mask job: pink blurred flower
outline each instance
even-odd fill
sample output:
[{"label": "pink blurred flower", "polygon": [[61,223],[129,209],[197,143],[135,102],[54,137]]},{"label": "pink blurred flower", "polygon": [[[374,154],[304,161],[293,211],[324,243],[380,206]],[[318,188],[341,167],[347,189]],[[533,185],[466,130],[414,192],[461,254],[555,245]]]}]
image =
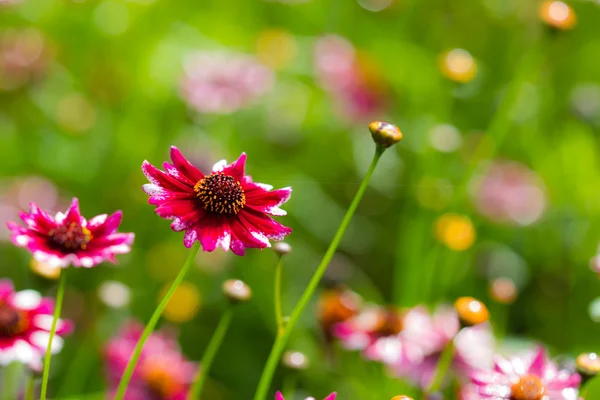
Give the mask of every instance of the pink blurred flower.
[{"label": "pink blurred flower", "polygon": [[[177,342],[169,333],[157,331],[150,335],[144,346],[123,400],[185,400],[189,387],[199,366],[195,363],[188,361],[181,352]],[[109,386],[112,393],[116,390],[135,347],[143,331],[143,326],[135,322],[128,322],[123,326],[118,335],[110,340],[105,349],[105,357]]]},{"label": "pink blurred flower", "polygon": [[592,271],[596,273],[600,278],[600,247],[599,245],[597,253],[590,261],[590,267]]},{"label": "pink blurred flower", "polygon": [[272,186],[253,182],[251,177],[245,174],[246,153],[242,154],[236,161],[229,165],[223,160],[214,165],[211,174],[205,175],[185,159],[174,145],[171,149],[172,164],[164,162],[165,173],[144,160],[142,170],[151,183],[143,186],[143,190],[150,195],[149,203],[157,206],[156,213],[163,218],[175,219],[171,226],[174,231],[186,231],[184,238],[184,246],[191,247],[196,240],[201,243],[204,251],[211,252],[219,246],[227,252],[230,248],[236,255],[245,255],[245,248],[261,248],[270,247],[269,239],[282,240],[292,230],[271,219],[271,215],[281,216],[287,213],[278,207],[286,202],[291,194],[291,187],[271,191]]},{"label": "pink blurred flower", "polygon": [[342,116],[357,122],[369,121],[383,112],[385,107],[384,98],[385,92],[381,77],[376,67],[368,58],[357,53],[352,44],[342,37],[331,35],[327,35],[318,39],[315,46],[315,70],[318,80],[322,86],[333,98]]},{"label": "pink blurred flower", "polygon": [[[44,298],[37,292],[33,290],[24,290],[16,292],[11,281],[4,279],[0,281],[0,366],[5,366],[14,361],[21,362],[36,370],[41,370],[41,361],[48,347],[49,333],[53,321],[54,299]],[[73,329],[73,323],[67,320],[58,320],[57,325],[56,335],[53,339],[52,348],[52,354],[58,353],[62,349],[63,341],[60,335],[69,334]]]},{"label": "pink blurred flower", "polygon": [[[48,51],[46,42],[43,36],[39,31],[30,28],[23,30],[8,30],[0,34],[0,89],[11,90],[16,89],[37,78],[42,75],[47,66],[48,60]],[[5,4],[16,3],[10,0],[3,3]],[[0,0],[0,7],[3,5],[2,0]]]},{"label": "pink blurred flower", "polygon": [[202,113],[208,113],[229,114],[247,106],[269,91],[273,84],[273,72],[251,56],[240,54],[209,52],[199,52],[188,56],[184,64],[185,72],[181,82],[181,94],[190,107]]},{"label": "pink blurred flower", "polygon": [[471,196],[475,206],[479,213],[495,222],[502,223],[515,223],[521,225],[529,225],[539,220],[545,210],[547,202],[543,183],[536,173],[521,163],[510,161],[496,161],[480,176],[476,177],[470,185]]},{"label": "pink blurred flower", "polygon": [[88,221],[80,214],[78,199],[73,197],[72,204],[65,214],[58,212],[53,218],[35,204],[31,203],[30,213],[21,212],[20,217],[27,226],[24,227],[8,221],[7,225],[11,232],[11,240],[16,246],[28,249],[37,261],[44,262],[54,266],[66,267],[70,266],[90,268],[104,261],[116,262],[115,255],[129,252],[134,238],[134,233],[116,233],[122,218],[121,210],[116,212],[110,216],[106,214],[99,215]]},{"label": "pink blurred flower", "polygon": [[541,346],[532,354],[506,359],[502,357],[495,359],[493,369],[473,371],[470,376],[472,383],[478,387],[478,392],[481,398],[498,400],[505,399],[526,399],[536,400],[540,399],[563,400],[576,400],[578,396],[578,389],[581,379],[579,375],[566,370],[560,370],[556,364],[547,358],[545,349]]},{"label": "pink blurred flower", "polygon": [[[334,392],[332,393],[323,400],[335,400],[338,393]],[[276,400],[285,400],[281,392],[278,391],[276,394],[275,399]],[[315,400],[315,398],[313,397],[309,397],[304,400]]]}]

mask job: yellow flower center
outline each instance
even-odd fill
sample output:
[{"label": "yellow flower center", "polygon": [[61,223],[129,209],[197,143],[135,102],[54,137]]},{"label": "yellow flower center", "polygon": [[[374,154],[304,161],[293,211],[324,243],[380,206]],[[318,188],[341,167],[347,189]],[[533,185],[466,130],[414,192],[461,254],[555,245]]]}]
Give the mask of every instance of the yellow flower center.
[{"label": "yellow flower center", "polygon": [[541,400],[543,397],[545,392],[545,388],[541,379],[537,376],[532,374],[528,374],[521,377],[518,382],[512,385],[511,390],[512,394],[511,399],[514,400]]},{"label": "yellow flower center", "polygon": [[162,399],[166,399],[169,398],[182,389],[182,385],[173,375],[171,371],[169,371],[169,365],[165,365],[162,360],[156,359],[151,359],[144,362],[141,367],[141,375],[146,384],[151,391]]},{"label": "yellow flower center", "polygon": [[246,205],[246,197],[240,182],[230,176],[218,172],[207,176],[197,182],[194,188],[197,197],[205,210],[219,214],[224,214],[235,215]]},{"label": "yellow flower center", "polygon": [[86,228],[75,222],[71,222],[69,225],[62,225],[53,230],[49,233],[52,243],[66,250],[71,251],[80,249],[85,250],[87,245],[93,237],[89,229]]},{"label": "yellow flower center", "polygon": [[19,311],[0,301],[0,338],[6,338],[16,336],[26,331],[29,327],[29,320],[26,312]]}]

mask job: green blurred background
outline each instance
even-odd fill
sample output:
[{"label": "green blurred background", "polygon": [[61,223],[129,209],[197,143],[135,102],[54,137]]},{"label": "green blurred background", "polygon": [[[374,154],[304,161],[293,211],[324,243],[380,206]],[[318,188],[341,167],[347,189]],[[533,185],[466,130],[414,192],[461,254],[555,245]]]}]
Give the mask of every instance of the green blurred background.
[{"label": "green blurred background", "polygon": [[[118,257],[120,264],[71,271],[64,313],[78,325],[61,354],[53,359],[50,391],[58,398],[81,398],[104,391],[102,346],[129,316],[147,321],[162,291],[179,270],[187,254],[181,234],[170,231],[168,222],[156,216],[140,186],[147,182],[139,169],[144,158],[157,165],[168,159],[169,146],[174,144],[206,171],[222,157],[232,162],[243,150],[248,154],[247,172],[257,181],[295,190],[280,221],[294,229],[288,241],[294,248],[284,265],[284,310],[291,310],[325,250],[371,159],[373,148],[366,124],[372,119],[388,120],[400,126],[406,139],[387,152],[329,270],[328,280],[342,281],[370,301],[410,306],[420,303],[434,304],[463,295],[474,295],[489,303],[498,335],[545,341],[555,354],[599,350],[600,284],[589,266],[600,240],[600,5],[593,1],[571,2],[579,21],[572,31],[551,30],[538,19],[538,3],[513,0],[416,1],[318,0],[289,3],[282,1],[26,0],[0,7],[0,218],[9,221],[33,199],[56,211],[66,208],[72,196],[78,196],[85,217],[123,209],[122,231],[136,232],[132,254]],[[188,280],[189,297],[182,297],[161,324],[177,329],[184,353],[192,360],[199,360],[225,304],[220,287],[224,278],[244,278],[254,290],[254,300],[238,308],[231,329],[213,367],[204,399],[250,399],[276,333],[272,309],[273,252],[268,249],[237,257],[230,253],[199,254]],[[220,114],[192,111],[179,94],[185,56],[192,51],[226,51],[252,55],[274,70],[274,84],[268,92],[237,112]],[[543,182],[547,204],[540,220],[526,226],[493,222],[478,214],[467,192],[469,180],[481,172],[488,159],[514,159],[534,170]],[[377,368],[352,355],[336,369],[326,361],[313,306],[306,311],[289,345],[310,355],[311,367],[298,375],[299,386],[319,398],[335,389],[343,399],[392,397],[403,385],[384,377]],[[315,71],[315,44],[328,33],[341,36],[355,47],[365,89],[375,101],[366,114],[343,111],[346,93],[331,93]],[[0,247],[0,275],[12,278],[18,289],[33,288],[52,296],[57,282],[31,270],[29,253],[11,246],[5,229]],[[469,216],[477,236],[465,251],[455,251],[435,239],[435,221],[448,212]],[[455,83],[440,71],[440,54],[455,47],[469,51],[478,67],[475,79],[465,84]],[[495,303],[488,292],[491,278],[510,277],[519,291],[513,304]],[[130,287],[130,301],[119,307],[108,306],[98,294],[106,281],[118,281]],[[26,65],[11,65],[10,51],[38,54]],[[274,388],[283,385],[282,373],[275,378]]]}]

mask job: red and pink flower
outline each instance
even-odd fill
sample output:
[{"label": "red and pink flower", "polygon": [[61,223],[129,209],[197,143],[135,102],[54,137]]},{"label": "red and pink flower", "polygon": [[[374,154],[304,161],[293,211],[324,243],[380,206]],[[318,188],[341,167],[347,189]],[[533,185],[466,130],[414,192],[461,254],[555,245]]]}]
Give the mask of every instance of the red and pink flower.
[{"label": "red and pink flower", "polygon": [[[24,290],[16,292],[11,280],[0,280],[0,366],[5,366],[14,361],[18,361],[29,366],[34,369],[41,370],[41,361],[47,349],[49,340],[49,333],[53,321],[54,301],[49,298],[44,298],[37,292],[33,290]],[[52,353],[57,353],[61,350],[63,343],[61,335],[69,334],[73,328],[73,324],[66,320],[58,320],[57,324],[56,335],[53,339],[52,346]]]},{"label": "red and pink flower", "polygon": [[578,399],[578,390],[581,378],[577,373],[559,369],[555,363],[548,359],[544,348],[540,346],[534,353],[526,356],[519,356],[508,359],[499,356],[495,361],[493,369],[473,371],[470,377],[473,384],[477,386],[478,392],[482,399],[493,399],[497,400],[508,399],[531,399],[574,400]]},{"label": "red and pink flower", "polygon": [[[335,400],[337,396],[337,394],[338,393],[334,392],[332,393],[323,400]],[[277,391],[279,392],[276,393],[275,400],[285,400],[285,399],[281,392]],[[304,400],[315,400],[315,398],[313,397],[309,397]]]},{"label": "red and pink flower", "polygon": [[37,261],[44,262],[54,266],[66,267],[70,266],[90,268],[104,261],[116,262],[115,255],[129,252],[134,238],[134,233],[116,233],[122,218],[122,212],[118,211],[111,215],[103,214],[95,217],[88,221],[80,214],[78,199],[73,197],[72,204],[65,214],[59,212],[53,217],[38,207],[35,203],[31,203],[29,213],[21,212],[20,216],[26,227],[8,221],[7,225],[11,232],[11,240],[17,246],[28,249]]},{"label": "red and pink flower", "polygon": [[278,207],[286,202],[291,194],[291,187],[272,191],[272,186],[253,182],[251,177],[244,174],[246,154],[242,153],[238,160],[229,165],[223,160],[214,165],[210,175],[205,175],[189,162],[176,147],[171,147],[172,164],[165,162],[163,172],[145,160],[141,168],[151,183],[143,186],[143,190],[150,195],[149,203],[157,206],[156,213],[163,218],[175,220],[171,225],[173,231],[185,231],[184,245],[190,248],[195,241],[200,242],[204,251],[211,252],[220,246],[225,251],[231,250],[238,255],[245,255],[245,248],[261,248],[270,247],[269,239],[282,240],[291,230],[272,219],[270,215],[281,216],[287,213]]},{"label": "red and pink flower", "polygon": [[[198,365],[187,360],[181,352],[177,342],[171,334],[159,331],[151,334],[144,346],[123,400],[185,400],[190,386],[193,381]],[[110,340],[105,349],[105,359],[110,390],[115,392],[135,347],[143,331],[143,326],[133,322],[128,322],[121,330],[117,336]]]}]

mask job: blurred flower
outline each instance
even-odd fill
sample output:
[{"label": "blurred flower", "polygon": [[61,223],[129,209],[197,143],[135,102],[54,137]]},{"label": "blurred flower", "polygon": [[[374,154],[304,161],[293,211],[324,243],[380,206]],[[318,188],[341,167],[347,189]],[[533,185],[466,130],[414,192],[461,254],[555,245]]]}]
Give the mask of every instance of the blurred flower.
[{"label": "blurred flower", "polygon": [[[188,361],[180,351],[177,342],[169,333],[158,331],[151,334],[144,346],[123,400],[146,400],[150,399],[173,400],[185,400],[188,390],[198,366],[194,363]],[[143,331],[143,327],[135,322],[128,322],[121,329],[118,335],[110,340],[107,345],[104,353],[109,386],[111,393],[115,391],[124,372],[135,347]]]},{"label": "blurred flower", "polygon": [[[192,319],[197,313],[200,307],[200,294],[193,284],[186,281],[183,281],[176,289],[168,303],[163,313],[164,318],[172,322],[179,323],[187,322]],[[162,298],[171,285],[171,283],[164,286],[157,300],[157,304]]]},{"label": "blurred flower", "polygon": [[576,24],[576,17],[575,13],[571,7],[562,1],[546,1],[541,4],[538,12],[541,20],[550,27],[560,30],[571,30]]},{"label": "blurred flower", "polygon": [[331,328],[336,324],[347,320],[355,316],[359,311],[362,305],[362,299],[358,294],[351,290],[344,287],[334,287],[323,292],[319,298],[318,305],[317,317],[323,331],[327,334],[331,333]]},{"label": "blurred flower", "polygon": [[250,56],[239,54],[215,53],[205,52],[192,54],[187,57],[184,64],[185,72],[181,82],[181,91],[184,99],[190,107],[201,113],[210,113],[229,114],[247,106],[266,93],[271,89],[273,81],[273,72]]},{"label": "blurred flower", "polygon": [[[334,392],[333,393],[326,397],[324,400],[335,400],[338,393]],[[275,399],[276,400],[285,400],[281,392],[278,391],[276,394]],[[312,397],[309,397],[304,400],[316,400]]]},{"label": "blurred flower", "polygon": [[[8,30],[0,33],[0,90],[14,90],[34,80],[42,75],[46,69],[48,61],[48,51],[46,42],[42,34],[37,30],[30,28],[23,30]],[[2,0],[0,0],[0,8],[2,5]]]},{"label": "blurred flower", "polygon": [[469,217],[462,215],[451,213],[446,213],[439,217],[435,223],[435,233],[438,240],[452,250],[458,251],[462,251],[466,250],[472,246],[475,240],[475,229]]},{"label": "blurred flower", "polygon": [[385,86],[378,68],[367,56],[359,56],[350,42],[341,37],[333,35],[327,35],[318,39],[315,45],[315,70],[318,80],[324,89],[332,95],[342,115],[356,122],[366,122],[379,116],[386,107],[385,100]]},{"label": "blurred flower", "polygon": [[98,290],[98,295],[101,301],[108,306],[112,308],[121,308],[125,307],[129,304],[131,296],[131,291],[129,287],[123,283],[116,281],[104,281],[100,286]]},{"label": "blurred flower", "polygon": [[296,351],[286,351],[282,357],[282,364],[288,368],[292,370],[297,370],[306,369],[308,366],[308,359],[306,355],[300,352]]},{"label": "blurred flower", "polygon": [[249,285],[248,285],[243,281],[236,279],[230,279],[223,282],[222,287],[223,292],[225,295],[232,303],[245,302],[250,300],[252,296],[252,291]]},{"label": "blurred flower", "polygon": [[[0,366],[5,366],[16,360],[36,370],[41,370],[41,361],[48,347],[49,333],[53,320],[54,300],[47,298],[42,298],[40,294],[33,290],[26,290],[15,292],[12,282],[5,279],[0,281]],[[52,354],[57,353],[62,349],[63,341],[60,335],[68,334],[74,329],[71,321],[58,319],[56,333],[52,343]]]},{"label": "blurred flower", "polygon": [[253,182],[250,176],[244,174],[246,154],[242,153],[238,160],[228,166],[224,159],[214,165],[211,174],[205,176],[185,158],[176,147],[171,146],[171,157],[173,164],[163,163],[166,172],[161,171],[146,161],[142,164],[142,170],[151,183],[143,185],[143,190],[150,195],[149,203],[157,206],[156,213],[163,218],[174,219],[171,228],[175,231],[186,231],[184,238],[184,245],[189,248],[196,241],[200,242],[204,251],[211,252],[220,246],[227,252],[230,248],[236,255],[245,255],[245,248],[261,248],[270,247],[269,239],[282,240],[291,230],[272,219],[269,215],[281,216],[287,213],[278,207],[286,202],[291,194],[291,187],[271,191],[272,186]]},{"label": "blurred flower", "polygon": [[297,54],[297,45],[295,37],[287,31],[280,29],[268,29],[261,32],[257,41],[257,58],[265,65],[274,69],[281,69],[287,66],[293,61]]},{"label": "blurred flower", "polygon": [[475,177],[470,184],[470,193],[474,204],[479,213],[497,223],[515,223],[521,225],[530,225],[540,219],[546,207],[547,202],[543,183],[536,173],[520,163],[511,161],[495,161],[480,175]]},{"label": "blurred flower", "polygon": [[489,321],[489,312],[485,304],[472,297],[460,297],[455,301],[454,306],[461,324],[468,327],[480,324]]},{"label": "blurred flower", "polygon": [[477,64],[469,52],[463,49],[459,48],[447,51],[441,54],[439,58],[439,66],[440,70],[444,76],[453,81],[464,84],[472,81],[475,77],[477,73]]},{"label": "blurred flower", "polygon": [[517,288],[513,280],[509,278],[497,278],[490,282],[489,291],[490,297],[495,301],[502,304],[510,304],[514,302],[517,296]]},{"label": "blurred flower", "polygon": [[30,267],[32,271],[38,275],[43,277],[47,279],[55,280],[60,277],[61,269],[59,266],[53,266],[46,262],[42,262],[32,258],[30,261]]},{"label": "blurred flower", "polygon": [[478,386],[479,395],[485,399],[512,399],[535,400],[544,398],[555,400],[576,400],[578,396],[578,389],[581,378],[578,374],[565,370],[560,370],[556,364],[547,358],[545,349],[541,346],[532,354],[525,355],[506,359],[498,356],[494,362],[494,369],[472,371],[470,376],[472,383]]},{"label": "blurred flower", "polygon": [[110,216],[103,214],[95,217],[88,221],[80,215],[78,198],[73,198],[71,205],[65,214],[58,212],[53,218],[32,202],[29,213],[20,212],[20,216],[27,227],[23,227],[12,222],[6,223],[11,232],[11,240],[16,246],[28,249],[37,261],[46,262],[51,266],[66,267],[70,266],[90,268],[104,261],[116,263],[115,254],[129,253],[134,237],[134,233],[117,233],[116,231],[121,222],[122,216],[121,210],[116,212]]}]

